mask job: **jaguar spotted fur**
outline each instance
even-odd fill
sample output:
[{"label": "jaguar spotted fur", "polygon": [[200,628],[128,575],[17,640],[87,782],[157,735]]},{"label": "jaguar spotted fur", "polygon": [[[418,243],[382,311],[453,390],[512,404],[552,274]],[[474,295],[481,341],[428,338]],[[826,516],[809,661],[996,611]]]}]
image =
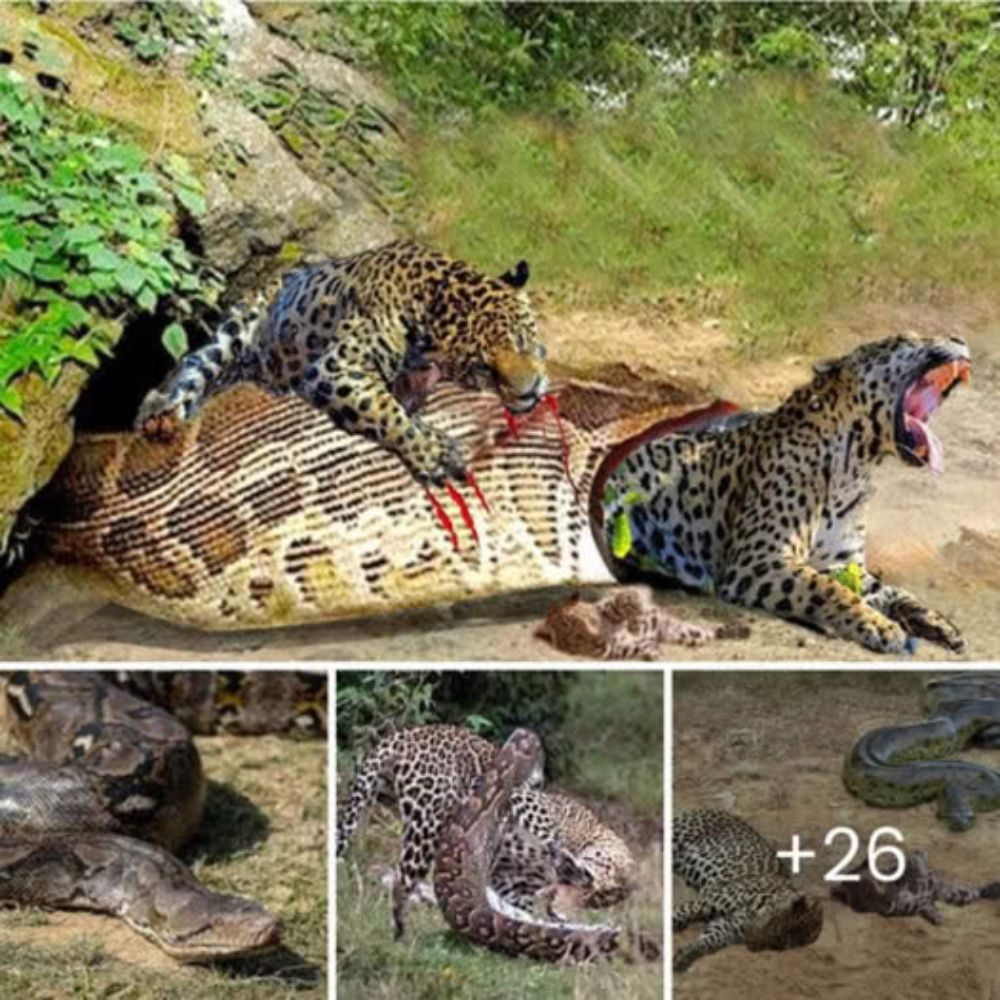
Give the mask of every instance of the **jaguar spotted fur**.
[{"label": "jaguar spotted fur", "polygon": [[676,933],[695,923],[704,925],[697,940],[683,945],[674,953],[673,971],[684,972],[698,959],[734,944],[744,943],[749,950],[782,950],[814,943],[822,930],[823,914],[821,901],[795,888],[774,846],[745,821],[724,811],[699,809],[682,813],[673,819],[673,870],[697,895],[695,899],[674,907],[672,930]]},{"label": "jaguar spotted fur", "polygon": [[767,611],[856,642],[878,653],[901,653],[912,648],[914,638],[923,638],[960,653],[966,646],[956,626],[901,587],[884,584],[865,564],[865,511],[872,492],[872,469],[883,458],[894,454],[908,464],[941,470],[941,446],[927,422],[944,397],[970,374],[969,350],[961,339],[903,335],[864,344],[842,358],[817,366],[815,377],[772,412],[733,414],[700,431],[653,436],[619,459],[606,479],[602,528],[606,557],[620,578],[668,579],[716,594],[725,601]]},{"label": "jaguar spotted fur", "polygon": [[445,485],[448,479],[466,481],[467,468],[456,441],[418,415],[429,391],[441,377],[472,389],[497,391],[508,413],[528,413],[548,393],[545,353],[533,311],[523,289],[529,274],[525,261],[498,278],[490,278],[465,263],[406,239],[289,272],[274,295],[264,293],[251,307],[235,309],[207,345],[185,356],[162,388],[151,391],[141,406],[135,424],[152,438],[175,435],[178,421],[190,419],[208,396],[237,381],[254,381],[277,395],[295,394],[331,417],[337,427],[372,440],[398,456],[417,480],[425,484]]},{"label": "jaguar spotted fur", "polygon": [[[404,824],[398,871],[393,883],[393,921],[397,938],[404,933],[407,908],[433,866],[441,830],[474,784],[495,759],[499,748],[464,728],[448,725],[428,725],[399,730],[380,741],[363,758],[347,800],[337,811],[337,856],[342,856],[363,815],[381,791],[388,791],[395,799]],[[632,891],[636,872],[635,860],[623,840],[601,823],[588,808],[568,796],[539,790],[543,775],[540,759],[528,780],[518,786],[511,795],[510,821],[504,825],[490,871],[490,886],[500,897],[517,908],[530,910],[547,899],[553,886],[562,881],[577,886],[580,905],[601,908],[619,903]]]},{"label": "jaguar spotted fur", "polygon": [[540,920],[510,904],[493,890],[491,864],[503,837],[515,793],[540,769],[542,751],[539,737],[528,729],[518,729],[507,739],[442,828],[435,860],[435,891],[440,908],[450,926],[476,944],[509,955],[559,963],[582,963],[607,959],[620,954],[654,960],[660,957],[661,947],[653,936],[631,928],[570,924],[565,921]]}]

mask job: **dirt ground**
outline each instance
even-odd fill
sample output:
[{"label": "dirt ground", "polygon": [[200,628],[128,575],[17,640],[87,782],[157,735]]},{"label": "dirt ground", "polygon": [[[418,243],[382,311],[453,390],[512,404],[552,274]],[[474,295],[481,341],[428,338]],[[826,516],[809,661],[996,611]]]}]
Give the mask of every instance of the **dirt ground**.
[{"label": "dirt ground", "polygon": [[[822,875],[844,855],[844,841],[827,850],[821,845],[827,830],[842,824],[855,828],[864,842],[876,827],[892,824],[903,833],[907,848],[926,848],[932,868],[955,880],[978,885],[1000,878],[1000,858],[996,850],[1000,813],[982,813],[968,833],[950,833],[929,804],[903,810],[875,809],[850,796],[839,779],[844,757],[860,734],[876,726],[920,720],[923,683],[933,674],[909,672],[680,672],[674,678],[674,810],[708,806],[730,810],[752,823],[764,835],[787,846],[794,832],[819,855],[803,869],[802,884],[826,897]],[[698,960],[687,972],[674,978],[675,1000],[743,1000],[747,998],[850,1000],[994,1000],[1000,995],[1000,904],[984,900],[965,908],[942,905],[944,923],[937,928],[919,918],[888,918],[857,913],[828,898],[822,934],[814,945],[792,951],[752,953],[740,945]],[[1000,767],[996,751],[962,755]],[[674,900],[690,898],[690,891],[675,878]],[[693,927],[678,935],[673,947],[696,936]]]},{"label": "dirt ground", "polygon": [[[870,307],[831,320],[816,357],[842,354],[858,341],[908,329],[927,334],[963,335],[973,347],[973,381],[951,396],[933,421],[945,449],[945,473],[936,477],[890,459],[878,470],[876,495],[869,514],[869,563],[893,582],[903,583],[957,623],[968,640],[967,660],[1000,658],[1000,457],[1000,395],[1000,327],[991,308],[953,305],[939,308]],[[473,604],[371,620],[272,631],[213,634],[172,626],[105,603],[40,565],[20,579],[0,601],[0,616],[13,627],[13,637],[0,637],[0,654],[13,658],[178,660],[182,659],[507,660],[566,659],[532,635],[557,593],[519,594]],[[621,358],[622,346],[659,374],[750,407],[773,405],[809,376],[809,359],[796,353],[775,361],[741,362],[733,356],[730,333],[716,320],[693,324],[675,321],[667,312],[652,308],[624,313],[582,312],[548,316],[545,325],[551,356],[585,371]],[[758,613],[738,612],[753,628],[749,640],[719,643],[696,649],[663,646],[664,660],[850,660],[874,658],[852,643],[824,638]],[[736,613],[713,598],[664,591],[662,604],[694,622],[732,617]],[[955,659],[924,643],[916,659]]]}]

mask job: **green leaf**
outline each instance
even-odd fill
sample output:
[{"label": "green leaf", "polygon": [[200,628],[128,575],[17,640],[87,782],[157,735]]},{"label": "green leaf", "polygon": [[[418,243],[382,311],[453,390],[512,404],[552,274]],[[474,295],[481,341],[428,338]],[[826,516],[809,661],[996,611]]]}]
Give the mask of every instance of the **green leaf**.
[{"label": "green leaf", "polygon": [[622,559],[631,551],[633,543],[630,520],[627,513],[621,512],[616,517],[613,523],[611,545],[612,552],[615,558]]},{"label": "green leaf", "polygon": [[23,403],[21,395],[15,387],[10,385],[0,387],[0,406],[18,418],[23,418]]},{"label": "green leaf", "polygon": [[20,249],[5,248],[0,250],[0,264],[6,264],[10,267],[26,275],[30,276],[35,262],[35,255],[28,250]]},{"label": "green leaf", "polygon": [[0,196],[0,213],[14,215],[20,217],[25,217],[39,214],[45,210],[45,206],[41,202],[31,199],[22,197],[18,195],[9,194]]},{"label": "green leaf", "polygon": [[89,277],[83,275],[71,274],[66,280],[65,287],[68,294],[75,298],[87,298],[94,294],[95,288],[94,284]]},{"label": "green leaf", "polygon": [[64,336],[60,341],[60,346],[65,356],[78,361],[91,367],[98,367],[99,359],[89,339],[77,340]]},{"label": "green leaf", "polygon": [[148,285],[139,292],[137,299],[138,304],[141,309],[149,313],[153,312],[155,308],[157,300],[156,294]]},{"label": "green leaf", "polygon": [[42,281],[55,282],[63,282],[67,277],[67,270],[63,265],[44,263],[39,263],[35,265],[33,273],[35,277]]},{"label": "green leaf", "polygon": [[192,215],[199,216],[205,213],[207,206],[205,200],[202,195],[191,189],[179,186],[174,190],[174,194],[177,199]]},{"label": "green leaf", "polygon": [[117,283],[125,292],[131,295],[137,295],[145,280],[145,273],[140,267],[130,260],[123,259],[115,273]]},{"label": "green leaf", "polygon": [[185,330],[179,323],[173,322],[163,332],[161,339],[162,344],[175,360],[178,360],[188,352],[188,338]]},{"label": "green leaf", "polygon": [[118,272],[125,262],[120,255],[102,245],[84,247],[84,252],[92,267],[98,270]]},{"label": "green leaf", "polygon": [[96,243],[102,239],[104,235],[103,230],[98,226],[91,224],[81,224],[73,227],[67,231],[65,236],[67,244],[72,247],[76,247],[87,244],[92,244]]}]

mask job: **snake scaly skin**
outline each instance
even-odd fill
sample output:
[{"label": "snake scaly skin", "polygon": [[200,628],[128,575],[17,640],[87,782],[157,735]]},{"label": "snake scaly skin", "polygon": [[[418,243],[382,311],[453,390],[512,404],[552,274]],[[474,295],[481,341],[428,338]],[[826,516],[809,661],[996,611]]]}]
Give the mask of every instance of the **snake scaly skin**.
[{"label": "snake scaly skin", "polygon": [[[201,962],[238,957],[273,949],[280,943],[281,926],[278,918],[254,901],[212,891],[199,883],[174,853],[192,837],[201,820],[206,788],[198,752],[185,726],[165,710],[94,673],[16,671],[4,678],[9,734],[28,756],[0,756],[0,903],[60,909],[85,909],[115,915],[178,961]],[[277,674],[268,691],[276,711],[274,729],[302,726],[304,701],[323,699],[317,684],[325,679]],[[222,678],[214,696],[193,700],[192,709],[205,724],[224,729],[232,708],[232,679]],[[213,676],[204,672],[187,681],[180,675],[165,675],[166,679],[134,674],[121,679],[128,686],[164,691],[169,701],[182,688],[206,693],[205,681]],[[251,731],[265,707],[251,689]],[[245,728],[235,719],[231,728]]]},{"label": "snake scaly skin", "polygon": [[443,829],[435,861],[434,890],[441,911],[451,927],[474,942],[497,952],[552,962],[585,962],[606,959],[618,954],[636,955],[649,959],[659,958],[660,950],[655,940],[640,932],[631,936],[619,927],[582,925],[538,920],[502,902],[489,887],[491,860],[495,854],[504,818],[509,810],[512,791],[527,781],[538,766],[542,743],[533,732],[520,728],[512,734]]},{"label": "snake scaly skin", "polygon": [[478,542],[453,508],[451,512],[459,548],[455,551],[424,492],[401,463],[378,446],[336,429],[325,416],[294,397],[273,398],[251,384],[239,385],[209,400],[200,414],[170,442],[153,442],[133,434],[83,435],[57,475],[33,507],[41,550],[57,563],[73,568],[80,584],[128,607],[175,623],[213,630],[263,628],[364,616],[568,583],[612,582],[591,530],[593,494],[607,454],[651,428],[689,427],[700,418],[675,388],[647,383],[619,368],[601,382],[565,381],[558,389],[564,439],[540,406],[513,435],[493,395],[445,385],[432,396],[423,416],[458,441],[490,507],[473,511]]},{"label": "snake scaly skin", "polygon": [[904,807],[937,799],[939,816],[954,830],[965,831],[973,825],[977,811],[1000,809],[1000,771],[977,763],[945,759],[972,745],[1000,747],[1000,674],[981,671],[966,671],[933,680],[927,684],[927,720],[912,724],[879,728],[861,736],[844,762],[843,779],[847,789],[864,801],[875,806]]}]

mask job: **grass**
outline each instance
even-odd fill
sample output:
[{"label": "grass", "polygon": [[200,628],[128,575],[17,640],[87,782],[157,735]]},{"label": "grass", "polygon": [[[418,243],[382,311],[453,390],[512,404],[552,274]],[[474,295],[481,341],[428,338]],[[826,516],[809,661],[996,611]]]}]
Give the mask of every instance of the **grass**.
[{"label": "grass", "polygon": [[47,914],[38,910],[0,911],[0,975],[4,995],[36,1000],[70,997],[113,997],[117,1000],[186,1000],[192,996],[238,1000],[326,997],[326,745],[321,741],[296,741],[272,736],[249,738],[218,736],[197,739],[210,784],[205,820],[186,858],[201,881],[216,889],[256,898],[283,917],[285,949],[267,957],[211,967],[179,966],[114,919],[81,914]]},{"label": "grass", "polygon": [[[534,1000],[594,1000],[611,996],[625,1000],[661,1000],[664,973],[660,963],[630,965],[618,962],[590,968],[554,967],[500,956],[481,950],[449,931],[437,909],[423,906],[411,909],[405,940],[394,942],[391,929],[388,892],[377,883],[373,868],[395,864],[401,831],[398,817],[390,808],[378,807],[364,821],[337,873],[337,992],[339,1000],[424,1000]],[[657,672],[579,672],[570,694],[571,713],[559,736],[579,750],[576,770],[560,789],[580,796],[628,840],[640,863],[640,887],[627,902],[611,910],[587,914],[585,919],[638,925],[651,932],[662,926],[663,857],[661,820],[663,785],[662,722],[663,675]],[[340,798],[346,796],[351,769],[340,769]]]},{"label": "grass", "polygon": [[856,301],[928,296],[992,286],[1000,275],[1000,230],[993,222],[1000,207],[1000,170],[987,123],[982,123],[982,142],[968,129],[962,138],[883,127],[833,88],[805,79],[764,75],[740,79],[738,86],[689,94],[682,99],[644,98],[630,114],[594,118],[576,126],[502,115],[488,122],[436,128],[416,140],[412,161],[423,237],[498,273],[522,255],[533,263],[537,284],[559,304],[612,305],[669,299],[697,312],[721,310],[734,324],[746,354],[766,354],[803,345],[825,313]]}]

